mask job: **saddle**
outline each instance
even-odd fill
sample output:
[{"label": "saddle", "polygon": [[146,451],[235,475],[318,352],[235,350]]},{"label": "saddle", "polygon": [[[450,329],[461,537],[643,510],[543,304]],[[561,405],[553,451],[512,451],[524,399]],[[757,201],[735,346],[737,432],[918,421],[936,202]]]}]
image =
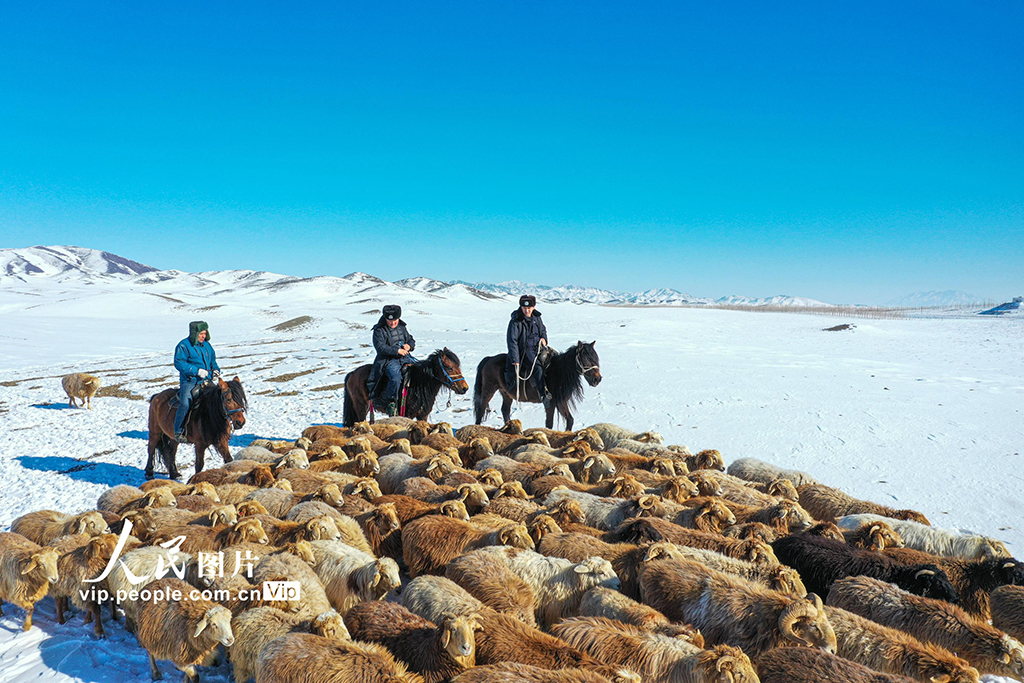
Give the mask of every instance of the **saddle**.
[{"label": "saddle", "polygon": [[[193,387],[190,393],[192,400],[186,413],[183,424],[187,425],[196,406],[198,397],[202,389],[211,383],[210,380],[204,380]],[[175,392],[167,404],[176,410],[180,402],[178,392]]]}]

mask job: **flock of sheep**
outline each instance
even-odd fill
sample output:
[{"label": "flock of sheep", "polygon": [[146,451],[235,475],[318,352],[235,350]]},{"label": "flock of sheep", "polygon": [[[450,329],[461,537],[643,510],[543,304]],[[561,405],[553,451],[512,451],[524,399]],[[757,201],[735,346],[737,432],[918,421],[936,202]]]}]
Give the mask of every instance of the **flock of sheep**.
[{"label": "flock of sheep", "polygon": [[[24,629],[30,628],[34,603],[53,595],[60,624],[72,604],[102,638],[104,617],[121,618],[149,654],[154,680],[160,676],[156,660],[169,660],[192,681],[200,668],[228,658],[237,683],[375,683],[387,681],[481,683],[749,683],[872,682],[977,683],[980,674],[1024,676],[1024,568],[998,540],[937,530],[922,514],[855,499],[802,473],[747,458],[725,465],[718,451],[663,445],[661,437],[602,423],[574,432],[522,428],[516,419],[499,429],[392,418],[372,425],[309,427],[296,442],[255,442],[222,468],[200,472],[187,483],[159,480],[105,490],[93,510],[75,514],[46,510],[24,515],[0,536],[0,600],[25,609]],[[302,590],[273,592],[285,580]]]}]

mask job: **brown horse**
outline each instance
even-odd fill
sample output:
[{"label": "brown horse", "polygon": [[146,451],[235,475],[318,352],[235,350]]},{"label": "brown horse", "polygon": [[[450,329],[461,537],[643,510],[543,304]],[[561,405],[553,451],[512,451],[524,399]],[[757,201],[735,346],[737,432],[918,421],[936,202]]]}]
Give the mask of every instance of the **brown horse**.
[{"label": "brown horse", "polygon": [[[221,455],[225,463],[230,462],[229,440],[233,429],[241,429],[245,423],[246,397],[238,376],[227,382],[219,378],[204,382],[198,395],[193,400],[191,412],[184,427],[188,442],[195,445],[195,473],[203,470],[206,449],[212,445]],[[150,400],[149,423],[148,459],[145,470],[146,479],[152,479],[154,475],[154,455],[158,449],[167,468],[169,478],[176,479],[180,477],[176,463],[176,453],[178,446],[173,429],[177,403],[171,404],[171,399],[177,395],[178,389],[167,389],[152,396]]]},{"label": "brown horse", "polygon": [[[576,344],[561,354],[547,347],[542,348],[538,361],[544,369],[544,381],[553,398],[546,407],[546,427],[552,429],[554,422],[554,413],[556,409],[565,421],[567,430],[572,430],[574,420],[571,411],[583,396],[582,377],[594,388],[602,380],[598,356],[594,348],[597,342],[585,343],[579,340]],[[502,398],[501,410],[503,419],[506,423],[510,420],[512,403],[517,398],[515,392],[508,387],[505,376],[507,353],[483,358],[478,366],[474,391],[475,424],[480,424],[489,410],[489,403],[495,393],[500,391]],[[542,403],[542,399],[532,382],[520,380],[518,399],[523,402]]]},{"label": "brown horse", "polygon": [[[427,419],[432,409],[439,391],[443,386],[460,395],[468,392],[469,386],[462,374],[460,362],[456,354],[448,349],[433,351],[425,360],[413,362],[405,366],[407,389],[404,416],[416,419]],[[348,427],[368,418],[372,424],[374,411],[385,413],[386,407],[382,399],[376,398],[371,409],[367,385],[371,364],[359,366],[345,376],[343,424]]]}]

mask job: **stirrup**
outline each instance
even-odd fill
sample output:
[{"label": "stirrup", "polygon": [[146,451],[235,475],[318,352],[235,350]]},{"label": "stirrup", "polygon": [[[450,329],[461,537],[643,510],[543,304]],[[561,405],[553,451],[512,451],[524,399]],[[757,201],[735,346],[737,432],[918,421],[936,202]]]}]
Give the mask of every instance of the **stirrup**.
[{"label": "stirrup", "polygon": [[394,417],[398,415],[398,405],[396,401],[388,401],[386,407],[386,411],[389,417]]},{"label": "stirrup", "polygon": [[189,443],[188,438],[184,432],[179,432],[174,435],[175,441],[180,444],[185,444]]}]

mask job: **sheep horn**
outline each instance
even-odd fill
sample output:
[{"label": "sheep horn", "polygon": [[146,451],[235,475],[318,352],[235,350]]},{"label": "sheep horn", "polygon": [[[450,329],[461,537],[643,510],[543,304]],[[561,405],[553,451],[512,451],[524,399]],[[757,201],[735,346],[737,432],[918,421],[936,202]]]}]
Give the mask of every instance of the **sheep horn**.
[{"label": "sheep horn", "polygon": [[778,621],[778,628],[783,635],[789,636],[800,642],[807,643],[797,635],[793,629],[794,624],[801,618],[817,618],[818,609],[814,605],[810,604],[805,600],[798,600],[789,605],[781,614]]},{"label": "sheep horn", "polygon": [[937,573],[935,571],[927,569],[922,569],[917,572],[914,576],[915,580],[923,576],[933,576]]},{"label": "sheep horn", "polygon": [[1016,567],[1016,563],[1012,561],[1011,561],[1004,563],[1003,568],[1006,569],[1011,569]]},{"label": "sheep horn", "polygon": [[727,664],[730,665],[736,660],[735,656],[727,655],[719,658],[716,662],[716,669],[719,673]]}]

